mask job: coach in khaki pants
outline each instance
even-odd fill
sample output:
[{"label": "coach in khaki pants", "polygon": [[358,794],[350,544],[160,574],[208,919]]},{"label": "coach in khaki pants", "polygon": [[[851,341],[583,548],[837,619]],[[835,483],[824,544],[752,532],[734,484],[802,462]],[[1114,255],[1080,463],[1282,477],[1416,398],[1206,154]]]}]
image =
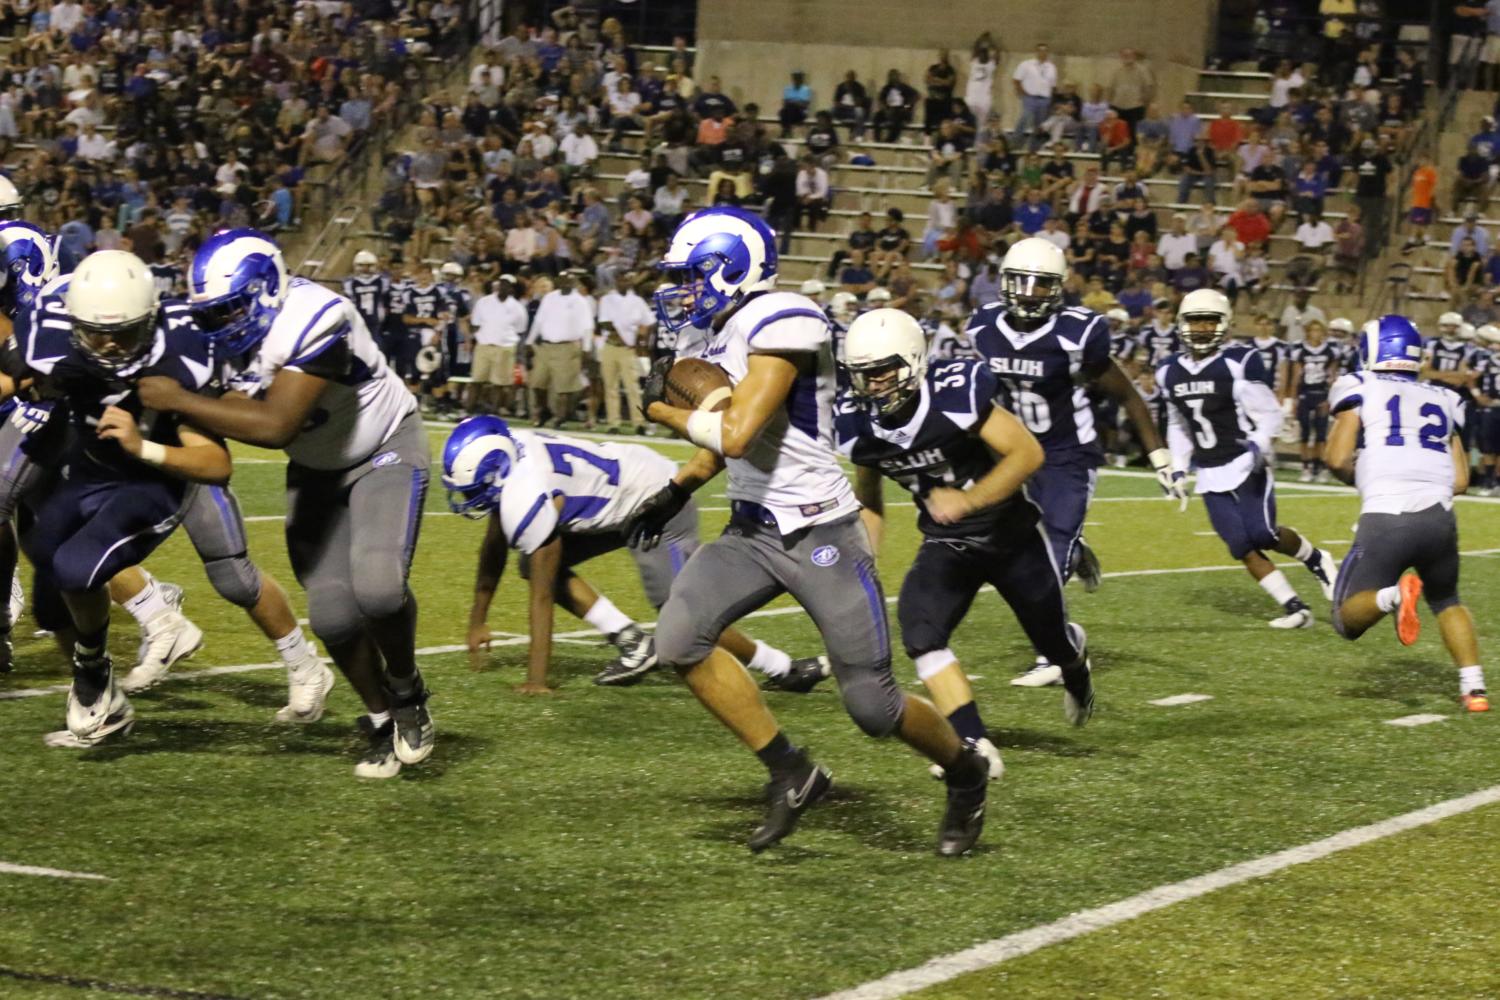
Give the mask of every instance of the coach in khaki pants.
[{"label": "coach in khaki pants", "polygon": [[655,321],[654,311],[640,296],[631,282],[635,276],[622,278],[623,292],[616,288],[605,294],[599,302],[599,334],[603,339],[600,355],[606,418],[611,432],[616,432],[622,428],[620,416],[620,391],[624,389],[628,407],[625,426],[633,425],[637,434],[645,433],[641,408],[640,373],[638,362],[643,335]]},{"label": "coach in khaki pants", "polygon": [[572,416],[581,376],[583,353],[593,335],[595,322],[593,301],[577,291],[576,281],[572,275],[565,273],[558,278],[557,288],[543,296],[533,319],[527,341],[536,345],[528,382],[534,396],[534,409],[540,425],[551,417],[553,426],[559,427]]},{"label": "coach in khaki pants", "polygon": [[465,406],[471,412],[512,412],[515,356],[516,346],[526,331],[529,319],[525,307],[516,296],[515,278],[503,274],[494,285],[494,290],[477,301],[470,317],[475,342],[471,372],[472,380]]}]

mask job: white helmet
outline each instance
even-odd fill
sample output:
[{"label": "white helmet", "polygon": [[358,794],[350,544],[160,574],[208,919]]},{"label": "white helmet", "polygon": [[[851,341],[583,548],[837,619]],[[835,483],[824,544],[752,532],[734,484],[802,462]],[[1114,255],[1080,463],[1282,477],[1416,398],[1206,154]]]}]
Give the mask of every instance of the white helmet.
[{"label": "white helmet", "polygon": [[1459,340],[1471,341],[1475,339],[1476,329],[1474,325],[1463,321],[1459,326],[1458,333]]},{"label": "white helmet", "polygon": [[876,287],[866,294],[866,304],[878,307],[882,304],[892,301],[892,294],[887,288],[881,287]]},{"label": "white helmet", "polygon": [[803,282],[799,288],[800,294],[816,299],[822,296],[826,291],[826,287],[823,281],[816,278],[812,278]]},{"label": "white helmet", "polygon": [[1486,324],[1477,328],[1476,335],[1477,339],[1482,342],[1493,345],[1500,345],[1500,327],[1492,324]]},{"label": "white helmet", "polygon": [[1039,320],[1051,315],[1061,306],[1064,283],[1068,274],[1066,259],[1061,249],[1048,240],[1032,237],[1017,242],[1006,254],[1001,265],[1001,289],[1007,313],[1024,319]]},{"label": "white helmet", "polygon": [[[1185,295],[1178,308],[1177,320],[1180,336],[1193,356],[1200,358],[1210,355],[1222,345],[1232,323],[1233,311],[1228,298],[1220,291],[1213,289],[1197,289]],[[1191,327],[1194,322],[1201,322],[1210,317],[1214,318],[1215,324],[1211,331],[1194,332]]]},{"label": "white helmet", "polygon": [[355,273],[363,275],[373,274],[378,266],[378,258],[372,251],[362,250],[354,254],[353,265]]},{"label": "white helmet", "polygon": [[460,264],[451,261],[442,264],[439,270],[439,275],[451,281],[461,281],[464,276],[464,269]]},{"label": "white helmet", "polygon": [[0,220],[19,219],[23,205],[21,196],[15,184],[6,176],[0,173]]},{"label": "white helmet", "polygon": [[1117,307],[1109,310],[1105,313],[1106,319],[1116,323],[1123,324],[1128,323],[1130,319],[1128,311],[1122,308]]},{"label": "white helmet", "polygon": [[1463,324],[1462,316],[1458,312],[1449,311],[1442,314],[1438,320],[1439,337],[1446,339],[1456,339]]},{"label": "white helmet", "polygon": [[850,326],[843,340],[843,363],[854,396],[882,417],[900,411],[919,392],[927,367],[927,343],[925,333],[918,322],[904,311],[890,308],[877,308],[861,314]]},{"label": "white helmet", "polygon": [[72,340],[75,346],[96,365],[111,372],[119,372],[145,359],[153,347],[158,300],[155,282],[149,268],[138,256],[125,251],[109,250],[94,253],[85,258],[70,276],[65,296],[65,304],[72,323]]},{"label": "white helmet", "polygon": [[847,326],[858,313],[859,305],[858,298],[851,292],[841,291],[836,293],[831,297],[828,307],[828,311],[831,318],[841,325]]},{"label": "white helmet", "polygon": [[1343,317],[1337,317],[1329,322],[1328,327],[1330,332],[1342,334],[1352,334],[1354,331],[1354,325],[1350,319]]}]

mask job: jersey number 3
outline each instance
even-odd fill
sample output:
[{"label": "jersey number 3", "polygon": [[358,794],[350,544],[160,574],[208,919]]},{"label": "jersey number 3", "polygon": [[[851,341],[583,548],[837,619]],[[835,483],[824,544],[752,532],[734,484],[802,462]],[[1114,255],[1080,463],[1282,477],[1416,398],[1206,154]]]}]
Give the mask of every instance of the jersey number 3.
[{"label": "jersey number 3", "polygon": [[[1430,420],[1419,429],[1418,438],[1421,447],[1439,452],[1446,452],[1449,434],[1448,419],[1442,408],[1436,403],[1426,403],[1419,409],[1419,417]],[[1392,395],[1387,404],[1390,426],[1385,442],[1386,446],[1399,447],[1406,445],[1406,439],[1402,431],[1401,414],[1401,397]]]}]

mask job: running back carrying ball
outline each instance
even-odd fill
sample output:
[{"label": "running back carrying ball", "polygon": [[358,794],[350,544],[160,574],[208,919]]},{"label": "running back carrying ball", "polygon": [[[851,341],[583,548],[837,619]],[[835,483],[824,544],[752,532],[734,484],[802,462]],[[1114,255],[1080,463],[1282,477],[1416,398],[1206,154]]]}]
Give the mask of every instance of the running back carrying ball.
[{"label": "running back carrying ball", "polygon": [[728,407],[732,389],[730,381],[724,371],[718,365],[696,358],[684,358],[676,361],[666,375],[664,390],[665,401],[671,406],[684,409],[718,412]]}]

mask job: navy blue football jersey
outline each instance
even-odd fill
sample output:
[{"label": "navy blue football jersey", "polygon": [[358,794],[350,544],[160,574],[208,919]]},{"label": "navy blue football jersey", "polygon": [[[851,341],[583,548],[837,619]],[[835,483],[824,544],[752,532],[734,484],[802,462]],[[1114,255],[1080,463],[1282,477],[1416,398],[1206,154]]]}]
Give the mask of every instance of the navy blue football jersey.
[{"label": "navy blue football jersey", "polygon": [[1259,356],[1263,382],[1275,390],[1284,364],[1290,360],[1293,346],[1276,337],[1264,338],[1255,337],[1245,343]]},{"label": "navy blue football jersey", "polygon": [[885,426],[845,388],[840,391],[835,408],[835,433],[839,450],[855,464],[876,469],[914,494],[919,511],[918,526],[925,536],[944,538],[990,537],[998,528],[1008,532],[1030,528],[1039,518],[1035,507],[1022,491],[994,508],[972,514],[953,524],[939,524],[928,515],[922,500],[927,493],[938,487],[967,488],[997,465],[993,454],[977,433],[992,411],[998,386],[982,360],[962,359],[930,365],[912,416],[900,427]]},{"label": "navy blue football jersey", "polygon": [[1241,368],[1243,379],[1265,382],[1259,352],[1249,347],[1232,344],[1199,363],[1186,354],[1175,355],[1158,370],[1157,381],[1168,403],[1182,419],[1192,438],[1194,465],[1200,468],[1224,465],[1247,453],[1247,429],[1242,420],[1242,412],[1235,388],[1239,377],[1235,368]]},{"label": "navy blue football jersey", "polygon": [[[103,468],[123,479],[160,478],[176,479],[127,455],[115,441],[100,440],[96,434],[97,422],[107,407],[115,405],[137,417],[144,439],[166,445],[179,445],[178,416],[143,409],[132,384],[143,375],[163,375],[174,379],[192,392],[210,391],[215,369],[212,355],[185,302],[168,300],[159,305],[153,347],[144,359],[120,371],[109,372],[99,367],[72,344],[72,326],[65,304],[67,278],[50,283],[29,321],[14,328],[28,369],[43,377],[65,403],[76,431],[74,446],[93,463],[93,472]],[[45,457],[28,449],[34,457]]]},{"label": "navy blue football jersey", "polygon": [[1429,365],[1435,370],[1441,372],[1451,372],[1458,371],[1469,353],[1469,347],[1461,341],[1451,341],[1435,338],[1428,341],[1426,347]]},{"label": "navy blue football jersey", "polygon": [[378,331],[383,327],[391,306],[391,280],[382,273],[370,276],[352,275],[343,281],[343,295],[351,300],[371,331]]},{"label": "navy blue football jersey", "polygon": [[1140,349],[1140,342],[1135,335],[1125,332],[1121,332],[1111,335],[1110,340],[1110,355],[1122,365],[1132,363]]},{"label": "navy blue football jersey", "polygon": [[1290,358],[1291,363],[1302,365],[1295,390],[1299,396],[1326,396],[1329,392],[1338,363],[1338,355],[1333,345],[1327,341],[1316,347],[1303,343],[1292,347]]},{"label": "navy blue football jersey", "polygon": [[1182,350],[1182,343],[1175,324],[1164,330],[1159,329],[1153,322],[1144,326],[1138,338],[1139,343],[1148,353],[1148,363],[1153,368],[1158,366],[1171,356]]},{"label": "navy blue football jersey", "polygon": [[1491,362],[1481,370],[1477,386],[1478,391],[1492,400],[1500,400],[1500,355],[1496,355]]},{"label": "navy blue football jersey", "polygon": [[1492,349],[1481,346],[1474,346],[1469,348],[1465,356],[1464,361],[1472,371],[1481,372],[1491,364],[1496,356]]},{"label": "navy blue football jersey", "polygon": [[1106,322],[1100,314],[1081,308],[1065,307],[1032,331],[1017,331],[1008,324],[1001,302],[980,307],[971,318],[968,331],[1000,386],[996,401],[1018,415],[1048,452],[1050,460],[1057,452],[1075,451],[1102,461],[1092,412],[1083,383],[1103,373],[1111,363],[1111,345]]},{"label": "navy blue football jersey", "polygon": [[426,286],[410,286],[405,293],[404,315],[420,318],[434,318],[447,309],[447,299],[438,285],[433,284]]}]

